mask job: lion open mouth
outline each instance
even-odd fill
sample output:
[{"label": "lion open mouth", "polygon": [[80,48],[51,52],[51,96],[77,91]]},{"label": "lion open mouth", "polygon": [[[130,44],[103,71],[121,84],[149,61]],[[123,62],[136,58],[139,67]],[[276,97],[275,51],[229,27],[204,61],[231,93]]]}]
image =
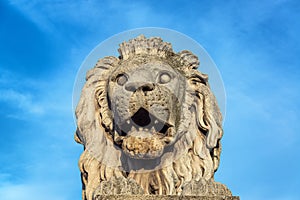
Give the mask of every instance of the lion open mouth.
[{"label": "lion open mouth", "polygon": [[121,146],[125,153],[131,157],[141,159],[145,159],[154,158],[160,156],[163,152],[164,147],[170,143],[173,139],[175,131],[174,125],[170,123],[160,119],[146,109],[142,107],[128,119],[124,121],[121,125],[116,127],[118,135],[115,139],[115,142]]}]

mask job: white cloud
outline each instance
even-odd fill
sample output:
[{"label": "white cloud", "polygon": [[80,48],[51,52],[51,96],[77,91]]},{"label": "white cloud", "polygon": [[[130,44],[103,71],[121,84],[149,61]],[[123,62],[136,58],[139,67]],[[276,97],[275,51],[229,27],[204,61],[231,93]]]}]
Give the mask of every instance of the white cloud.
[{"label": "white cloud", "polygon": [[[75,76],[75,72],[72,72],[72,69],[68,69],[61,67],[57,73],[50,77],[41,76],[39,80],[20,76],[18,73],[13,73],[12,71],[0,69],[0,102],[4,108],[5,105],[9,109],[2,109],[2,113],[7,117],[23,120],[30,120],[33,118],[42,120],[45,116],[62,116],[71,115],[72,89],[73,83]],[[68,62],[67,66],[71,64]]]},{"label": "white cloud", "polygon": [[[299,148],[292,149],[298,142],[299,119],[298,104],[299,95],[294,95],[299,89],[299,81],[288,77],[284,78],[281,75],[294,73],[297,79],[297,72],[290,72],[278,61],[280,56],[295,53],[292,49],[281,48],[282,52],[276,55],[268,51],[276,48],[273,43],[266,46],[263,40],[268,40],[268,36],[258,38],[265,27],[258,26],[279,15],[284,8],[283,4],[273,4],[269,2],[254,2],[239,4],[235,2],[227,2],[222,5],[218,4],[214,9],[209,8],[205,13],[197,13],[197,8],[191,9],[198,15],[191,21],[187,21],[178,14],[178,18],[174,13],[170,16],[164,15],[168,11],[156,11],[149,4],[137,3],[133,5],[124,4],[120,1],[112,1],[104,5],[95,1],[85,1],[81,3],[73,1],[47,1],[11,0],[12,4],[23,14],[37,25],[40,29],[51,33],[55,33],[65,29],[58,26],[67,24],[86,29],[92,32],[105,32],[114,33],[123,28],[132,28],[138,26],[144,26],[152,23],[173,26],[184,26],[187,34],[194,35],[199,42],[204,41],[211,51],[220,67],[227,89],[228,105],[233,107],[227,112],[231,117],[226,119],[226,125],[231,124],[231,129],[226,130],[224,139],[231,137],[230,145],[240,144],[243,148],[237,154],[235,148],[231,155],[245,153],[235,162],[248,163],[254,153],[262,163],[272,163],[267,166],[263,166],[239,173],[238,167],[252,168],[246,164],[233,165],[229,163],[235,177],[243,176],[245,184],[239,184],[237,179],[228,178],[224,183],[236,180],[235,184],[240,186],[240,191],[232,191],[236,194],[242,194],[241,199],[259,199],[270,198],[267,194],[273,194],[276,189],[284,187],[283,183],[295,180],[285,175],[284,179],[270,183],[267,189],[256,192],[259,188],[267,184],[255,180],[257,175],[257,169],[266,169],[269,173],[264,176],[278,176],[278,170],[274,171],[274,161],[260,155],[267,153],[271,158],[275,153],[280,151],[289,153],[283,162],[288,163],[293,167],[298,163],[295,159]],[[64,72],[53,80],[47,80],[52,85],[47,85],[38,81],[21,79],[15,75],[3,76],[0,70],[0,83],[6,86],[0,88],[0,101],[14,106],[27,115],[35,115],[39,116],[50,111],[56,115],[65,115],[70,113],[72,84],[75,75]],[[42,180],[44,175],[48,173],[55,158],[44,159],[45,155],[36,153],[34,161],[47,164],[39,166],[39,170],[35,175],[39,180],[25,180],[21,184],[6,182],[0,186],[0,197],[5,200],[20,199],[30,199],[34,196],[38,199],[60,199],[71,191],[59,192],[54,182],[60,182],[61,177],[66,178],[63,174],[52,174],[53,183],[44,187],[43,183],[49,184],[49,180]],[[47,155],[60,154],[66,149],[66,141],[72,140],[72,133],[65,133],[73,128],[60,118],[56,116],[47,122],[47,126],[39,124],[40,129],[48,130],[48,133],[38,133],[43,140],[40,141],[35,138],[28,144],[23,142],[21,146],[31,146],[35,147],[39,144],[50,150]],[[265,138],[268,146],[258,146],[263,143],[244,144],[246,136],[254,139],[253,134],[257,137]],[[35,87],[39,87],[39,92],[34,92],[27,88],[22,90],[24,81]],[[257,187],[251,189],[252,195],[247,196],[248,191],[246,182],[250,183],[255,182]],[[295,199],[295,192],[288,197],[286,191],[279,199]],[[44,140],[51,141],[54,148],[45,145]],[[60,171],[63,167],[55,164],[55,170]],[[246,127],[259,130],[251,133]],[[253,48],[253,44],[262,45],[257,49]],[[65,162],[73,161],[66,156]],[[280,23],[279,27],[286,26],[286,23]],[[254,121],[258,124],[249,124],[250,120]],[[94,45],[96,38],[90,38]],[[295,31],[292,27],[285,31]],[[31,169],[37,171],[36,165]],[[75,31],[71,27],[68,31]],[[59,140],[62,136],[66,140]],[[61,66],[56,68],[61,71]],[[224,153],[228,152],[224,147]],[[19,156],[23,153],[15,153]],[[176,22],[171,18],[178,19]],[[282,66],[282,70],[277,69]],[[26,156],[31,153],[26,152]],[[240,128],[241,132],[237,132]]]},{"label": "white cloud", "polygon": [[52,33],[58,29],[57,24],[62,23],[73,24],[77,26],[83,26],[88,27],[92,24],[98,23],[102,23],[101,18],[105,16],[103,11],[109,7],[100,4],[104,4],[98,1],[61,1],[54,0],[52,1],[41,1],[19,0],[11,0],[10,3],[14,6],[29,19],[35,23],[39,27],[43,30],[47,31]]},{"label": "white cloud", "polygon": [[22,112],[36,115],[40,115],[44,113],[45,110],[44,109],[39,103],[34,102],[32,96],[29,94],[27,94],[21,93],[11,89],[4,89],[0,90],[0,101],[4,102],[8,104],[21,110],[22,110]]},{"label": "white cloud", "polygon": [[5,105],[12,107],[10,110],[17,110],[14,112],[6,113],[6,116],[21,119],[25,119],[27,115],[35,116],[39,116],[43,115],[45,111],[45,107],[39,101],[36,94],[32,91],[37,89],[43,85],[43,83],[37,81],[19,77],[18,74],[15,74],[7,70],[0,69],[0,102]]},{"label": "white cloud", "polygon": [[[62,63],[58,68],[57,73],[53,73],[49,76],[40,77],[41,80],[27,78],[8,70],[0,70],[0,95],[1,113],[11,118],[6,120],[17,125],[14,131],[6,134],[7,130],[5,125],[6,121],[3,122],[4,127],[1,135],[9,146],[9,150],[2,148],[4,151],[0,153],[1,160],[0,164],[7,166],[0,169],[0,200],[20,200],[18,199],[42,200],[63,200],[80,199],[81,187],[79,170],[77,164],[82,147],[76,144],[73,138],[74,132],[76,129],[73,124],[71,108],[72,97],[72,88],[75,75],[74,69],[67,67],[75,65],[72,63]],[[26,129],[18,128],[19,121],[15,118],[26,121]],[[21,158],[22,163],[19,163]]]},{"label": "white cloud", "polygon": [[[60,33],[62,26],[69,26],[72,28],[77,27],[91,33],[102,33],[106,31],[110,32],[116,30],[120,31],[124,28],[134,28],[146,26],[160,25],[165,26],[169,24],[173,20],[170,20],[170,15],[165,15],[154,10],[147,4],[139,2],[129,3],[125,3],[122,1],[108,1],[106,2],[94,0],[84,1],[59,1],[55,0],[51,1],[46,1],[14,0],[10,0],[11,5],[15,6],[26,18],[35,23],[37,27],[46,32],[57,35],[65,33]],[[72,35],[68,36],[72,38]]]}]

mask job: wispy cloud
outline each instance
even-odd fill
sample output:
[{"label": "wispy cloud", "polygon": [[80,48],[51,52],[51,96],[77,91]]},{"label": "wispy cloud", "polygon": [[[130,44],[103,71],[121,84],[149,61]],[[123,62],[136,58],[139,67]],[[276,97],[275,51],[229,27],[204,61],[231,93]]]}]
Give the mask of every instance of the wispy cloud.
[{"label": "wispy cloud", "polygon": [[41,119],[55,115],[63,116],[67,115],[71,115],[72,109],[71,105],[72,97],[72,88],[75,75],[75,71],[72,72],[72,69],[60,69],[54,77],[41,77],[41,80],[24,77],[17,73],[9,70],[0,69],[0,98],[1,106],[5,106],[9,108],[9,112],[5,112],[7,109],[2,110],[2,113],[7,117],[25,120],[29,120],[33,117],[37,119]]},{"label": "wispy cloud", "polygon": [[37,82],[37,81],[19,77],[18,75],[11,72],[7,70],[0,69],[0,100],[1,104],[10,107],[12,112],[8,113],[5,113],[6,116],[21,119],[21,118],[25,119],[27,115],[36,116],[40,116],[44,114],[45,110],[44,106],[39,101],[37,95],[35,94],[36,90],[43,84]]},{"label": "wispy cloud", "polygon": [[[273,3],[265,1],[259,3],[255,1],[241,3],[229,1],[221,5],[211,7],[200,17],[196,20],[195,25],[200,31],[195,35],[199,42],[204,41],[208,51],[212,56],[221,71],[227,93],[227,112],[224,130],[222,161],[220,168],[216,175],[216,179],[227,184],[234,194],[240,195],[242,199],[297,199],[298,195],[292,192],[300,176],[293,173],[300,165],[295,159],[298,155],[300,141],[297,133],[300,127],[298,122],[300,117],[299,111],[300,105],[298,91],[300,87],[299,77],[299,59],[293,56],[300,54],[299,41],[294,35],[300,31],[299,23],[294,20],[298,15],[292,1],[285,1]],[[282,182],[290,182],[289,186],[285,186]],[[283,191],[280,195],[275,192],[279,190]]]},{"label": "wispy cloud", "polygon": [[[11,105],[13,107],[15,107],[19,109],[23,112],[31,114],[40,115],[44,113],[44,108],[40,105],[38,103],[34,102],[32,96],[29,94],[23,94],[21,93],[10,89],[6,90],[0,90],[0,101],[4,102]],[[10,116],[14,116],[13,112],[8,115]]]},{"label": "wispy cloud", "polygon": [[[125,29],[143,26],[166,26],[172,22],[171,15],[160,13],[158,13],[155,7],[152,7],[147,4],[142,2],[126,3],[123,1],[98,1],[94,0],[84,1],[36,1],[22,0],[18,1],[14,0],[10,0],[10,4],[15,7],[31,21],[35,23],[41,30],[54,34],[67,34],[60,31],[67,30],[61,28],[65,26],[78,30],[77,31],[82,33],[87,31],[90,33],[97,33],[110,32],[111,35],[117,33],[112,31],[123,31]],[[77,33],[73,33],[68,37],[74,37],[72,36]]]},{"label": "wispy cloud", "polygon": [[71,105],[72,84],[74,75],[67,70],[59,69],[62,74],[58,74],[54,77],[44,77],[44,81],[38,80],[33,80],[19,75],[8,70],[0,70],[0,93],[1,113],[6,117],[5,121],[1,123],[3,129],[6,130],[6,122],[12,122],[18,126],[24,121],[26,125],[26,129],[17,129],[6,138],[6,142],[10,149],[3,147],[0,152],[1,159],[0,164],[7,167],[0,168],[0,194],[1,200],[34,199],[73,199],[80,196],[80,181],[79,172],[77,168],[77,160],[81,149],[73,140],[73,134],[75,130],[72,118]]},{"label": "wispy cloud", "polygon": [[[6,116],[22,115],[23,121],[35,116],[38,122],[27,125],[27,130],[19,130],[9,135],[18,138],[17,142],[9,137],[5,138],[6,143],[20,147],[9,149],[13,156],[7,156],[1,162],[17,165],[17,170],[0,171],[0,198],[6,200],[21,199],[73,199],[80,196],[80,181],[76,163],[81,149],[73,141],[74,126],[71,111],[72,88],[76,69],[93,46],[110,35],[136,26],[163,26],[182,30],[202,44],[209,52],[221,71],[227,92],[228,106],[223,142],[225,159],[221,164],[218,174],[224,174],[224,183],[229,185],[234,194],[241,195],[241,199],[262,199],[269,198],[276,199],[277,191],[282,191],[278,199],[296,199],[297,194],[293,190],[300,176],[295,172],[299,166],[298,156],[299,148],[299,92],[299,31],[299,12],[295,12],[299,5],[296,1],[254,1],[244,2],[228,1],[216,4],[206,2],[189,4],[177,1],[172,2],[172,9],[165,9],[171,6],[166,2],[159,1],[127,3],[123,1],[71,1],[49,0],[42,1],[10,0],[10,4],[49,37],[49,42],[60,44],[66,40],[73,40],[63,47],[75,53],[66,59],[57,53],[57,66],[51,66],[55,72],[48,76],[43,76],[40,80],[23,77],[15,72],[0,70],[0,103]],[[12,177],[17,175],[17,171],[27,176],[17,183]],[[26,164],[22,165],[14,164],[21,157],[25,157]],[[59,35],[59,39],[51,37]],[[291,183],[289,187],[286,183]]]}]

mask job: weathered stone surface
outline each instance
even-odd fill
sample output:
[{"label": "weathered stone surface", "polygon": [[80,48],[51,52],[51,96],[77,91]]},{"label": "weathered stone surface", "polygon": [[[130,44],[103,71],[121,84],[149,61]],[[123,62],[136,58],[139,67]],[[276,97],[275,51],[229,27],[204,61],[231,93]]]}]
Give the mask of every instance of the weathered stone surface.
[{"label": "weathered stone surface", "polygon": [[139,185],[132,179],[125,179],[124,177],[120,177],[118,178],[112,178],[111,180],[107,181],[102,181],[95,191],[94,194],[95,197],[102,195],[116,195],[120,194],[125,195],[140,195],[144,194],[144,190],[142,189],[140,185]]},{"label": "weathered stone surface", "polygon": [[166,195],[123,195],[99,195],[101,196],[96,196],[98,197],[94,200],[239,200],[240,198],[236,196],[186,196]]},{"label": "weathered stone surface", "polygon": [[[123,177],[113,178],[108,181],[102,181],[94,193],[95,197],[103,195],[141,195],[145,193],[141,186],[136,183],[133,179],[127,179]],[[183,187],[182,196],[232,196],[231,192],[225,185],[211,180],[207,181],[202,178],[198,181],[194,180],[188,183]]]},{"label": "weathered stone surface", "polygon": [[84,145],[85,149],[79,160],[79,164],[83,185],[83,199],[119,199],[123,196],[127,198],[159,198],[164,199],[173,198],[198,199],[203,195],[207,199],[219,199],[232,194],[224,184],[214,182],[214,173],[218,168],[221,150],[220,140],[223,134],[222,125],[222,117],[215,98],[208,85],[208,77],[197,70],[199,63],[198,59],[192,52],[185,50],[178,53],[173,52],[171,44],[163,42],[161,38],[147,38],[140,36],[132,40],[120,44],[119,57],[106,57],[99,60],[94,68],[87,73],[86,82],[76,109],[77,125],[75,140]]}]

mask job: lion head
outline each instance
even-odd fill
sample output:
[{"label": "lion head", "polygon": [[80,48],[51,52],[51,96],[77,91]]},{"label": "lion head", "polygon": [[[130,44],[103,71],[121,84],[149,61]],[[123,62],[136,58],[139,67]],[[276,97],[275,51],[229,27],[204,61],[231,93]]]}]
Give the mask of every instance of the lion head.
[{"label": "lion head", "polygon": [[139,185],[146,194],[179,194],[184,190],[184,186],[192,181],[211,180],[218,167],[221,148],[220,141],[223,133],[222,128],[222,117],[214,96],[211,91],[208,82],[208,76],[197,70],[199,62],[197,57],[189,51],[174,53],[170,43],[163,42],[161,38],[147,38],[140,36],[127,42],[120,44],[119,57],[106,57],[99,60],[94,68],[87,72],[86,82],[82,91],[81,97],[76,109],[77,125],[78,127],[75,136],[76,141],[84,145],[85,149],[80,159],[79,164],[82,176],[83,188],[83,199],[92,199],[96,189],[104,182],[118,178],[123,178],[133,180]]}]

